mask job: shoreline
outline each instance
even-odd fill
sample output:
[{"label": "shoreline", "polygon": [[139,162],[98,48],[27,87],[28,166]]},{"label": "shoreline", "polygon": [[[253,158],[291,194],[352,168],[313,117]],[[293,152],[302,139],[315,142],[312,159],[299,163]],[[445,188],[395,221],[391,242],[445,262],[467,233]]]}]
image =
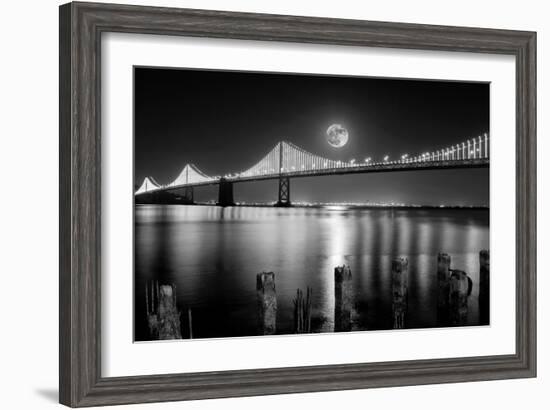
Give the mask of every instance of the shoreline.
[{"label": "shoreline", "polygon": [[[225,208],[240,207],[251,207],[274,208],[307,208],[332,210],[375,209],[379,209],[383,210],[388,209],[411,210],[490,210],[490,206],[455,206],[451,205],[447,206],[423,205],[367,205],[339,204],[314,204],[310,205],[306,204],[294,204],[284,207],[278,207],[272,203],[266,203],[264,204],[237,204],[225,207]],[[148,204],[144,203],[139,204],[135,203],[134,206],[153,205],[170,205],[193,206],[220,206],[213,203],[200,203],[198,202],[193,204],[177,203],[172,203],[158,204],[152,203]]]}]

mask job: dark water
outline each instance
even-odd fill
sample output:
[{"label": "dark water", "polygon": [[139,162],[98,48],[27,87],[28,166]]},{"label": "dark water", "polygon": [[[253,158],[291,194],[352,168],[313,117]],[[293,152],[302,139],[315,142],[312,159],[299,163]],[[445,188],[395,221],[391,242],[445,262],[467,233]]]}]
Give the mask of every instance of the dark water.
[{"label": "dark water", "polygon": [[[313,321],[317,331],[332,331],[334,324],[334,267],[344,263],[350,266],[353,277],[355,307],[352,316],[354,330],[389,329],[392,325],[391,302],[391,260],[398,255],[409,259],[409,299],[407,328],[436,327],[436,254],[441,251],[451,254],[452,268],[463,270],[472,278],[474,285],[469,302],[469,325],[479,324],[477,303],[479,270],[478,251],[489,248],[489,210],[448,210],[442,209],[414,210],[318,208],[221,207],[169,205],[137,205],[135,212],[135,340],[149,339],[145,309],[145,283],[152,280],[177,285],[178,308],[185,313],[191,307],[193,314],[193,336],[197,338],[247,336],[256,334],[256,273],[263,271],[275,271],[278,302],[277,333],[292,333],[293,319],[293,300],[297,288],[313,287]],[[187,314],[182,314],[182,337],[187,337]]]}]

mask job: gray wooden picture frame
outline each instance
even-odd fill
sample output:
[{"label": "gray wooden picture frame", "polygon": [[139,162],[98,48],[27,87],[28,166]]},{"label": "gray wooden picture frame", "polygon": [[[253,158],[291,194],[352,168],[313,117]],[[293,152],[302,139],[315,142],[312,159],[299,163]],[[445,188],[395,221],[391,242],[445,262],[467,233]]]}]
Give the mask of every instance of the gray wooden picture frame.
[{"label": "gray wooden picture frame", "polygon": [[[90,3],[70,3],[60,7],[60,331],[60,402],[73,407],[320,391],[533,377],[536,372],[536,33],[532,32],[301,17]],[[246,370],[107,378],[101,376],[100,296],[101,292],[101,180],[101,139],[100,94],[101,34],[108,32],[118,32],[342,45],[503,54],[516,56],[516,145],[517,149],[516,274],[516,354],[477,357]]]}]

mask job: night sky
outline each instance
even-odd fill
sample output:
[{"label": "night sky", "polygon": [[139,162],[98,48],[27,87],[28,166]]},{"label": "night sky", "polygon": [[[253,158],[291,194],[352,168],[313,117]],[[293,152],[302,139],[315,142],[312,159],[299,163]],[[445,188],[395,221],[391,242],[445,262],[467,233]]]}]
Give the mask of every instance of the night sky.
[{"label": "night sky", "polygon": [[[449,146],[489,131],[489,84],[307,75],[171,69],[134,68],[135,108],[135,185],[139,185],[145,176],[152,176],[161,184],[174,180],[186,163],[192,163],[208,175],[221,175],[245,170],[256,163],[281,140],[286,140],[314,154],[337,160],[363,159],[369,157],[376,161],[387,155],[396,160],[404,153],[411,155]],[[291,200],[323,202],[392,202],[431,205],[489,205],[489,169],[462,169],[300,178],[291,180]],[[277,181],[235,184],[235,200],[253,202],[275,201],[277,197]],[[350,137],[346,146],[339,149],[331,147],[326,140],[326,130],[332,123],[340,123],[348,129]],[[216,187],[195,188],[195,199],[202,201],[216,198]]]}]

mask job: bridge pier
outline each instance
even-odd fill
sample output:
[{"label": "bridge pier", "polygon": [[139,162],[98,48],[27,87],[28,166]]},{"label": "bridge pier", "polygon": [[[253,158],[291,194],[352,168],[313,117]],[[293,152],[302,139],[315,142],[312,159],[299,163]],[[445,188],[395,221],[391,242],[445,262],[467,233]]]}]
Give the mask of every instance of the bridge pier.
[{"label": "bridge pier", "polygon": [[194,204],[194,188],[191,186],[183,188],[185,189],[183,194],[184,200],[186,204]]},{"label": "bridge pier", "polygon": [[290,178],[281,176],[279,179],[279,184],[278,201],[275,206],[282,207],[287,207],[291,206],[290,197]]},{"label": "bridge pier", "polygon": [[233,191],[233,183],[229,181],[228,182],[225,178],[221,178],[219,182],[219,192],[217,205],[222,207],[229,206],[235,206],[234,200]]}]

